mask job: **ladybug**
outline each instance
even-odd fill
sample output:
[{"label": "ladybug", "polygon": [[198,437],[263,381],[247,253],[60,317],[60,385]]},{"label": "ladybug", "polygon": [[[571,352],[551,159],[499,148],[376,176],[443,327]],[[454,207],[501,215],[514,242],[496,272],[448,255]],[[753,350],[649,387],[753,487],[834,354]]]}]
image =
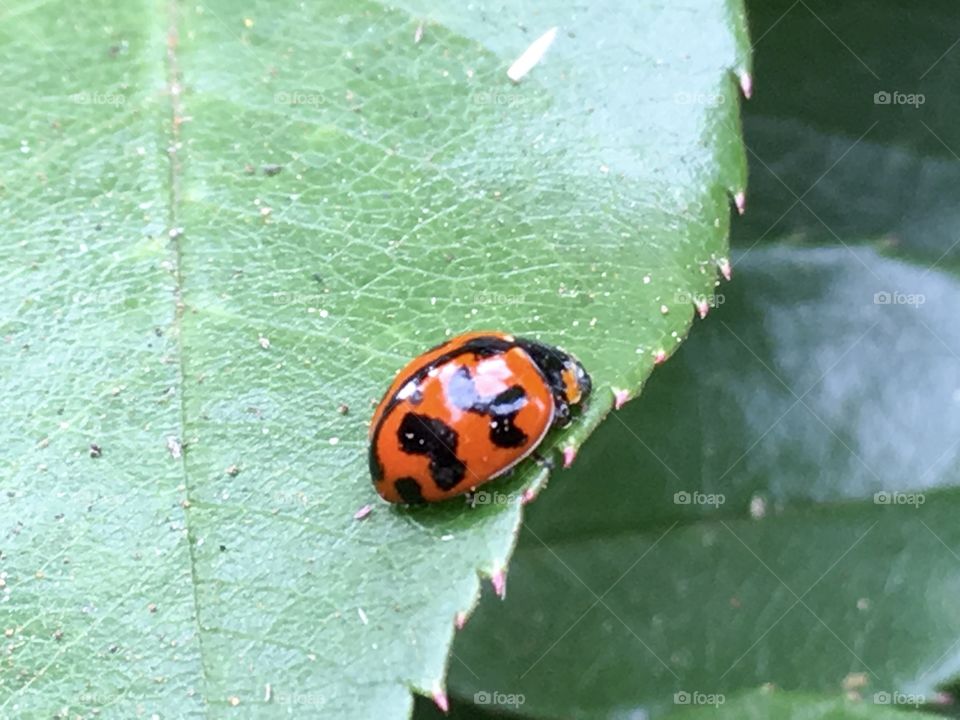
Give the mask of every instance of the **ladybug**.
[{"label": "ladybug", "polygon": [[410,362],[399,372],[376,409],[370,425],[369,465],[374,485],[379,494],[388,502],[412,504],[441,501],[467,492],[506,473],[534,451],[552,427],[570,424],[573,407],[586,400],[591,390],[591,379],[579,361],[556,347],[498,332],[474,332],[463,334],[432,348]]}]

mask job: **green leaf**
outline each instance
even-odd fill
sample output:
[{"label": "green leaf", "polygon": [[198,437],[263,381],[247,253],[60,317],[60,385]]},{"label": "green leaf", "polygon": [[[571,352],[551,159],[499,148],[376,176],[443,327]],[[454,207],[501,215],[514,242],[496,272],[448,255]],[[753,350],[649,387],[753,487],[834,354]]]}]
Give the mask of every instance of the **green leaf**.
[{"label": "green leaf", "polygon": [[[515,581],[505,609],[485,602],[454,650],[471,672],[455,665],[451,685],[465,699],[478,690],[525,694],[524,717],[620,717],[637,709],[655,717],[670,715],[674,691],[733,696],[767,682],[791,690],[837,695],[862,679],[854,693],[920,694],[929,700],[960,676],[960,624],[954,606],[960,583],[960,451],[957,413],[960,342],[955,316],[960,299],[956,257],[956,203],[946,191],[960,164],[932,133],[953,145],[957,125],[937,125],[948,79],[960,56],[947,55],[918,86],[918,77],[949,47],[938,10],[919,17],[882,2],[868,23],[852,8],[829,3],[757,3],[753,36],[760,38],[756,103],[748,106],[746,124],[752,162],[749,212],[737,228],[736,282],[721,290],[719,311],[649,383],[641,401],[601,428],[567,481],[532,507],[514,562]],[[930,104],[921,108],[873,106],[873,93],[883,89],[927,89]],[[923,68],[912,52],[917,34],[903,34],[905,24],[923,36]],[[876,85],[855,55],[878,70],[885,83]],[[910,58],[897,74],[890,65]]]},{"label": "green leaf", "polygon": [[[316,717],[406,717],[413,690],[441,690],[455,615],[475,604],[480,577],[505,569],[520,521],[520,490],[540,487],[545,473],[531,463],[501,487],[508,501],[472,510],[460,503],[411,511],[377,504],[365,520],[353,514],[374,499],[365,459],[370,407],[405,360],[453,332],[498,327],[562,345],[580,356],[595,377],[595,398],[580,423],[550,442],[576,448],[609,410],[616,390],[636,394],[659,352],[672,353],[693,319],[692,297],[711,292],[726,252],[729,195],[743,189],[745,165],[738,130],[736,73],[747,73],[743,11],[735,0],[666,8],[510,3],[493,8],[408,2],[395,9],[367,2],[258,3],[243,10],[224,0],[197,5],[55,1],[4,9],[0,32],[10,83],[3,136],[4,314],[0,322],[0,391],[3,397],[0,526],[3,530],[0,623],[5,632],[0,714],[18,717],[296,715]],[[516,85],[507,80],[506,68],[533,40],[555,25],[561,29],[544,60]]]}]

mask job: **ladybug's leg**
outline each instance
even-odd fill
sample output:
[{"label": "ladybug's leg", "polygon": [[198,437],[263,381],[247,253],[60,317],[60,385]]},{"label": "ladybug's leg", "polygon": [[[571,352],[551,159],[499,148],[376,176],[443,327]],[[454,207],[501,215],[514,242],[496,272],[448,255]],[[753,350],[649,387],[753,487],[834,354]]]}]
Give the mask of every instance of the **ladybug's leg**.
[{"label": "ladybug's leg", "polygon": [[531,454],[531,456],[538,465],[552,471],[556,466],[554,459],[545,456],[540,453],[539,450],[534,450]]},{"label": "ladybug's leg", "polygon": [[561,428],[566,427],[572,421],[570,407],[566,399],[560,395],[554,395],[554,399],[555,411],[552,426]]}]

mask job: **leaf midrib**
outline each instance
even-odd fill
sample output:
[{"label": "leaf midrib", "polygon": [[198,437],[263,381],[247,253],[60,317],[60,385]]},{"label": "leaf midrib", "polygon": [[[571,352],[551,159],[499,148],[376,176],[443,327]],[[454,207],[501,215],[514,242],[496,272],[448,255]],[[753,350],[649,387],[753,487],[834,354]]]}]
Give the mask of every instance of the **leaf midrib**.
[{"label": "leaf midrib", "polygon": [[183,299],[182,231],[179,224],[180,214],[182,165],[179,158],[180,144],[179,128],[184,116],[182,101],[182,74],[177,53],[179,38],[177,0],[166,0],[166,17],[165,90],[169,100],[168,188],[168,230],[174,258],[174,314],[172,326],[177,349],[177,357],[180,451],[179,463],[187,501],[183,509],[188,555],[193,612],[197,636],[197,647],[203,684],[202,703],[204,716],[209,718],[209,680],[200,613],[199,582],[195,552],[195,533],[190,520],[191,515],[189,506],[194,496],[190,475],[187,469],[184,442],[187,432],[185,393],[186,385],[185,350],[183,339],[183,319],[186,306]]}]

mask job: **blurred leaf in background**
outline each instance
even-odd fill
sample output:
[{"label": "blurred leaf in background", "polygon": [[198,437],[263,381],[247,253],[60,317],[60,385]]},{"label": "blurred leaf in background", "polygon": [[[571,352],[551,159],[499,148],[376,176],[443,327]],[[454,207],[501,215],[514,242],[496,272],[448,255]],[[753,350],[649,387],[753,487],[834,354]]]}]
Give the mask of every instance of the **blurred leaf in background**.
[{"label": "blurred leaf in background", "polygon": [[[672,360],[652,377],[642,396],[603,427],[575,467],[531,508],[515,558],[513,585],[505,607],[488,599],[456,643],[452,685],[466,704],[479,691],[524,694],[517,716],[542,718],[727,717],[890,717],[889,705],[952,710],[948,689],[960,670],[960,524],[960,356],[958,250],[960,243],[960,127],[956,123],[960,25],[953,4],[940,2],[909,9],[896,3],[803,2],[757,2],[748,7],[757,66],[755,98],[746,107],[745,129],[751,167],[748,213],[735,227],[735,282],[718,290],[716,311]],[[679,707],[676,695],[724,696],[725,709]],[[769,683],[777,689],[758,697],[755,689]],[[797,700],[784,689],[815,693]]]}]

